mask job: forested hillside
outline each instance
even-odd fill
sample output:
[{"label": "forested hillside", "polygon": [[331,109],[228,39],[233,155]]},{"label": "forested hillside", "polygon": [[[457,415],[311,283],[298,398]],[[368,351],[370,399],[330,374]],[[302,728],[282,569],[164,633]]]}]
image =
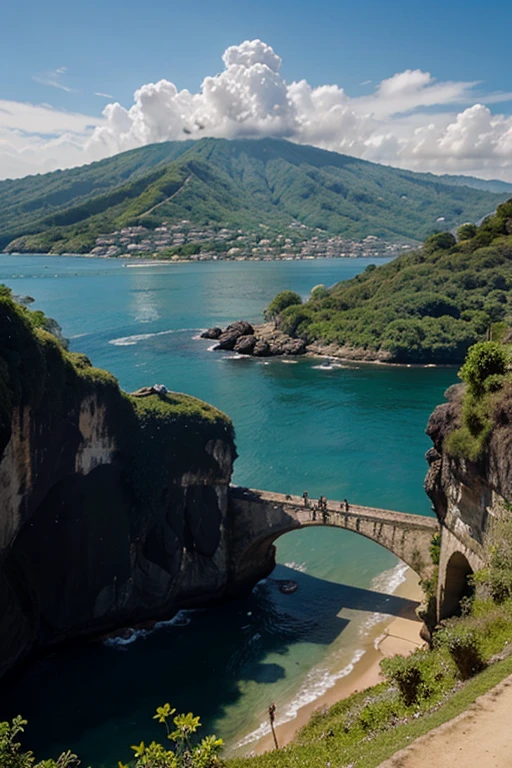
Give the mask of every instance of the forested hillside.
[{"label": "forested hillside", "polygon": [[458,363],[463,361],[469,346],[491,334],[495,340],[507,335],[512,317],[510,291],[512,284],[512,199],[498,207],[496,215],[487,218],[478,228],[473,225],[463,225],[458,232],[458,240],[447,231],[427,237],[422,248],[379,267],[371,266],[351,280],[339,283],[329,289],[318,285],[304,305],[298,296],[290,292],[279,294],[267,309],[267,316],[275,318],[280,329],[307,342],[338,346],[348,354],[352,350],[365,351],[365,357],[403,363]]},{"label": "forested hillside", "polygon": [[436,229],[456,227],[465,221],[475,221],[492,211],[508,196],[447,182],[429,174],[419,174],[378,165],[343,155],[275,139],[243,140],[204,139],[199,141],[170,142],[143,147],[88,166],[12,181],[0,182],[0,247],[15,252],[89,252],[97,236],[127,226],[142,225],[150,229],[166,221],[175,222],[186,218],[194,223],[261,231],[262,226],[274,232],[285,231],[293,221],[303,223],[311,232],[319,230],[357,240],[372,235],[389,240],[405,238],[419,241]]}]

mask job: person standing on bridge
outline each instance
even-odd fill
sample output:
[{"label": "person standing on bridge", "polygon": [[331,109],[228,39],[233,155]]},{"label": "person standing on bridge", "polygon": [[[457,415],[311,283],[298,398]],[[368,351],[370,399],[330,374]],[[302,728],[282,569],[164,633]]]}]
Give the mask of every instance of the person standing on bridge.
[{"label": "person standing on bridge", "polygon": [[318,504],[314,503],[312,509],[312,520],[315,521],[316,521],[317,517],[317,505]]},{"label": "person standing on bridge", "polygon": [[306,508],[309,507],[310,502],[309,499],[308,491],[306,489],[302,494],[304,505]]},{"label": "person standing on bridge", "polygon": [[348,512],[349,510],[349,504],[346,498],[345,498],[343,503],[344,503],[345,512]]}]

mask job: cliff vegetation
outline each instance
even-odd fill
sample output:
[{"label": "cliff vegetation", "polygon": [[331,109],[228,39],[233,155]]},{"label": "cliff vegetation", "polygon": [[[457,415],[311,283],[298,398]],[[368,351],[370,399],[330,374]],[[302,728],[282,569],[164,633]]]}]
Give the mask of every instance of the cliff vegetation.
[{"label": "cliff vegetation", "polygon": [[379,267],[371,265],[362,273],[349,281],[340,282],[330,289],[318,285],[307,302],[303,303],[287,296],[282,307],[282,296],[277,296],[267,310],[267,316],[273,316],[281,330],[317,346],[325,346],[330,352],[348,355],[355,350],[366,353],[366,359],[380,359],[395,363],[438,364],[462,363],[470,346],[492,334],[501,334],[510,320],[510,289],[512,285],[512,199],[498,207],[496,214],[487,218],[479,227],[469,224],[459,227],[457,240],[449,231],[429,236],[420,249]]},{"label": "cliff vegetation", "polygon": [[130,396],[122,391],[113,375],[92,366],[86,355],[70,352],[53,332],[59,329],[45,316],[16,302],[7,288],[0,290],[0,677],[31,653],[80,637],[96,635],[156,618],[172,616],[179,607],[221,598],[231,584],[230,543],[227,531],[228,491],[235,451],[233,426],[227,416],[206,403],[183,394],[149,388]]}]

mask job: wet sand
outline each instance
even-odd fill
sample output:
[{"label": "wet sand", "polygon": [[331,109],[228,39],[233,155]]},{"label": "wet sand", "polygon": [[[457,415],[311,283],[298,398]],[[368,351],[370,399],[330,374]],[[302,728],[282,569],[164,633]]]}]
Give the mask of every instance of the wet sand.
[{"label": "wet sand", "polygon": [[[406,655],[424,644],[419,635],[422,623],[409,611],[407,616],[391,618],[376,625],[361,645],[366,651],[351,673],[337,681],[334,686],[319,698],[299,709],[295,718],[276,727],[276,733],[279,746],[283,746],[290,742],[298,730],[306,724],[315,710],[327,708],[352,694],[378,684],[383,678],[380,671],[380,662],[383,658],[398,654]],[[423,596],[417,575],[409,568],[406,573],[405,581],[395,590],[394,595],[420,602]],[[265,736],[256,743],[249,746],[248,751],[252,754],[259,754],[274,749],[272,735]]]}]

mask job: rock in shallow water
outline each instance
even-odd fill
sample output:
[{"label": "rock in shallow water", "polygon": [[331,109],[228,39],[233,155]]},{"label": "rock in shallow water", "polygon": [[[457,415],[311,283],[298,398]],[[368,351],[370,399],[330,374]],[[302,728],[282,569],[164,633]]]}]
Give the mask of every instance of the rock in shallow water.
[{"label": "rock in shallow water", "polygon": [[239,337],[238,338],[234,347],[234,351],[243,354],[249,355],[253,354],[253,351],[256,344],[256,337],[253,335],[244,335]]},{"label": "rock in shallow water", "polygon": [[214,349],[227,350],[233,350],[239,337],[252,335],[254,334],[254,330],[251,324],[242,320],[229,325],[223,333],[218,338],[218,343]]},{"label": "rock in shallow water", "polygon": [[222,329],[219,327],[213,327],[208,329],[200,334],[201,338],[212,339],[216,340],[220,337],[222,333]]}]

